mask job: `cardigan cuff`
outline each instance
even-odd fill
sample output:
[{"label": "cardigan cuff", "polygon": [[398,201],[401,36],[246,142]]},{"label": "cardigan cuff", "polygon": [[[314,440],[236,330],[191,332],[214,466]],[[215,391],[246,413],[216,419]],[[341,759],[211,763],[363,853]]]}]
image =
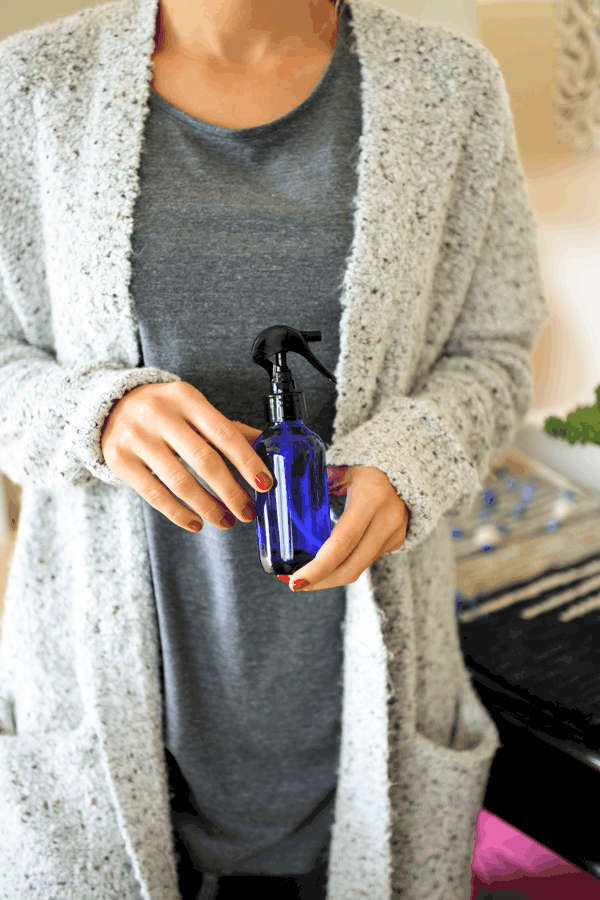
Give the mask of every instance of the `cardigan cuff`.
[{"label": "cardigan cuff", "polygon": [[106,419],[116,402],[134,388],[144,384],[169,383],[182,380],[179,376],[156,368],[142,368],[102,371],[91,384],[87,384],[77,408],[77,414],[71,422],[66,439],[72,448],[66,454],[78,469],[82,464],[91,475],[109,485],[116,486],[125,484],[116,477],[105,461],[102,453],[100,441],[103,427]]},{"label": "cardigan cuff", "polygon": [[451,431],[423,400],[405,398],[395,401],[343,438],[334,440],[326,452],[326,465],[370,466],[378,468],[386,474],[394,488],[407,505],[410,515],[409,527],[403,545],[391,555],[409,552],[433,531],[444,514],[458,515],[471,511],[478,492],[483,489],[478,473]]}]

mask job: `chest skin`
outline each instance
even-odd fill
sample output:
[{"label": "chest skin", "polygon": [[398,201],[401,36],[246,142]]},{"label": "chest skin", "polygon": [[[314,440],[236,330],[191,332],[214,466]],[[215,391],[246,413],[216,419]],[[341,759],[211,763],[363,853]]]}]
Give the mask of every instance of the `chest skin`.
[{"label": "chest skin", "polygon": [[309,47],[290,46],[271,56],[259,66],[224,64],[208,56],[193,59],[184,55],[178,48],[164,47],[159,27],[155,37],[155,51],[152,57],[153,68],[152,87],[165,99],[183,111],[203,121],[225,128],[238,129],[258,126],[272,121],[290,112],[306,99],[319,82],[329,63],[337,35],[337,26],[329,40],[316,43]]},{"label": "chest skin", "polygon": [[165,99],[183,111],[203,121],[225,128],[238,129],[258,126],[274,120],[288,113],[298,106],[316,87],[327,67],[331,54],[321,53],[305,58],[280,59],[268,72],[236,71],[232,69],[219,73],[208,63],[192,64],[171,51],[154,56],[152,87]]}]

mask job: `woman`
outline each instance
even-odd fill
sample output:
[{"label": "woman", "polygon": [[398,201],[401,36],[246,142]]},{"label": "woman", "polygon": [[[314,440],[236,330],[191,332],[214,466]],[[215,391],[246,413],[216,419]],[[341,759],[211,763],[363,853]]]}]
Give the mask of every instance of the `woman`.
[{"label": "woman", "polygon": [[[242,896],[249,886],[276,897],[467,899],[475,825],[499,733],[469,682],[456,631],[452,549],[447,515],[469,510],[494,455],[511,441],[532,400],[530,353],[548,313],[539,270],[535,221],[523,182],[506,91],[496,62],[477,41],[362,0],[333,9],[324,1],[119,0],[18,34],[0,43],[0,145],[1,469],[23,487],[20,523],[5,601],[0,667],[0,885],[10,898],[113,898],[156,900]],[[271,486],[253,444],[263,427],[264,374],[249,358],[253,340],[268,324],[322,331],[318,357],[337,376],[336,390],[299,357],[293,372],[309,403],[309,424],[325,441],[333,488],[347,497],[345,510],[318,556],[283,583],[261,571],[248,501]]]}]

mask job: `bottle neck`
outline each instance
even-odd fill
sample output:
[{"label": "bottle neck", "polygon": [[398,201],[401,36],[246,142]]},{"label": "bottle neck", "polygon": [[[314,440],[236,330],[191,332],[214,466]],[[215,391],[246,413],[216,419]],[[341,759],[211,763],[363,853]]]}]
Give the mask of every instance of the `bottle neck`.
[{"label": "bottle neck", "polygon": [[304,422],[307,417],[307,413],[304,392],[300,391],[290,391],[272,393],[264,397],[265,413],[265,417],[270,425],[278,422],[287,421],[300,421]]}]

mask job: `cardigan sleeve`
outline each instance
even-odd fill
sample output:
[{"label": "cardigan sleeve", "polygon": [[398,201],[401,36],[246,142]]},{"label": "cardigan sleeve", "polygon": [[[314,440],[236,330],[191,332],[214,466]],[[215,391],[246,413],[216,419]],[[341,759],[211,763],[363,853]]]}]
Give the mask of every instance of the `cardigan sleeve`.
[{"label": "cardigan sleeve", "polygon": [[[503,153],[485,232],[465,298],[450,335],[433,365],[415,384],[409,396],[385,396],[376,407],[373,416],[327,449],[327,465],[369,465],[383,470],[409,509],[410,521],[405,540],[396,553],[407,553],[428,536],[445,514],[458,515],[471,513],[493,457],[511,444],[533,401],[533,379],[530,355],[550,311],[542,283],[537,236],[537,224],[523,178],[507,93],[499,68],[493,85],[497,95],[496,115],[502,116],[504,126]],[[474,239],[465,223],[466,239]]]},{"label": "cardigan sleeve", "polygon": [[0,468],[14,483],[27,484],[46,490],[87,485],[99,480],[114,486],[122,484],[105,462],[100,443],[102,426],[114,403],[132,389],[143,384],[181,381],[179,376],[154,368],[127,368],[117,362],[108,361],[74,366],[58,364],[50,353],[27,343],[0,285]]},{"label": "cardigan sleeve", "polygon": [[0,469],[15,483],[48,490],[97,484],[97,479],[111,485],[121,485],[104,460],[100,447],[101,428],[114,403],[130,390],[142,384],[181,381],[177,375],[154,368],[130,367],[115,359],[69,365],[59,363],[54,348],[52,320],[45,284],[45,253],[42,221],[38,210],[40,186],[37,182],[40,161],[36,157],[38,112],[32,98],[45,69],[37,57],[44,53],[44,30],[37,30],[33,41],[30,32],[18,33],[0,41],[0,118],[4,124],[0,131]]},{"label": "cardigan sleeve", "polygon": [[18,318],[8,300],[0,278],[0,469],[14,482],[48,490],[85,485],[98,479],[113,486],[122,484],[105,462],[100,445],[101,429],[114,403],[135,387],[149,383],[166,383],[181,380],[179,376],[154,368],[128,368],[114,360],[71,366],[59,364],[52,353],[27,342]]}]

